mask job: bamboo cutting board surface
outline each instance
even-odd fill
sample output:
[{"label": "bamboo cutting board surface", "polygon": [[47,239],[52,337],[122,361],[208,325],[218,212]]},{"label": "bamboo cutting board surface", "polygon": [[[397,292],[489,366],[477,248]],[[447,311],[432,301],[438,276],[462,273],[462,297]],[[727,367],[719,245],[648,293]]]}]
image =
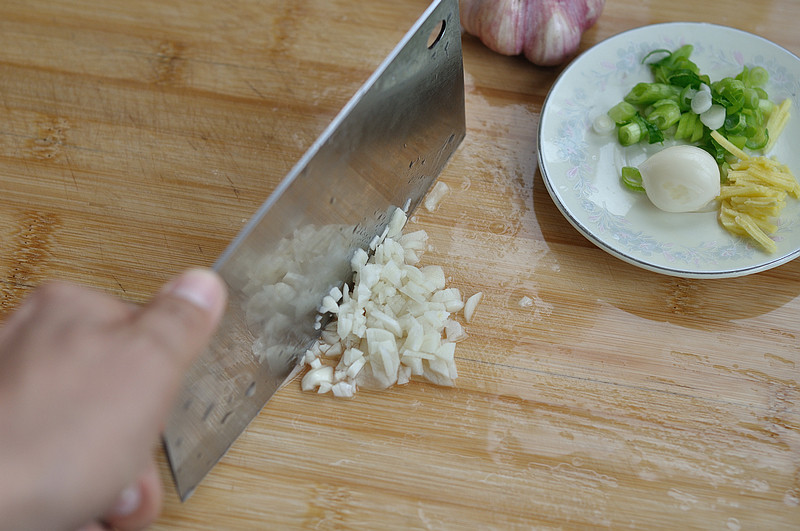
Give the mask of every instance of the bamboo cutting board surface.
[{"label": "bamboo cutting board surface", "polygon": [[[800,526],[800,260],[745,278],[703,281],[672,278],[633,268],[592,245],[569,225],[550,200],[536,166],[536,130],[543,100],[561,69],[536,67],[522,59],[498,56],[467,35],[464,39],[468,136],[440,178],[453,190],[434,213],[419,209],[413,224],[428,231],[433,247],[424,262],[440,264],[465,296],[481,290],[486,296],[456,353],[460,373],[455,390],[418,383],[341,400],[301,392],[297,381],[289,383],[271,401],[187,503],[178,503],[162,453],[158,455],[167,492],[164,511],[154,529],[600,529],[792,529]],[[426,1],[235,0],[205,3],[182,0],[5,0],[0,9],[0,315],[7,316],[36,285],[51,277],[83,282],[133,301],[146,301],[164,281],[187,267],[210,265],[253,212],[428,5]],[[707,21],[745,29],[800,54],[800,3],[790,0],[768,2],[609,0],[601,19],[583,37],[582,50],[625,29],[666,21]]]}]

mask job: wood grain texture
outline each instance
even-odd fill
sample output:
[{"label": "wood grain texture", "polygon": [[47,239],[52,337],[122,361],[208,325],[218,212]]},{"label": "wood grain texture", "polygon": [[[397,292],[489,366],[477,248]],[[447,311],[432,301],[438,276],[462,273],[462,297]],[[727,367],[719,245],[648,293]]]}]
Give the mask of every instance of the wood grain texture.
[{"label": "wood grain texture", "polygon": [[[418,211],[412,224],[429,232],[433,248],[423,260],[441,265],[466,296],[481,290],[486,296],[456,353],[460,376],[454,390],[417,383],[344,401],[302,393],[297,382],[288,383],[272,400],[187,503],[177,502],[162,453],[158,456],[167,490],[165,510],[154,529],[797,529],[800,522],[800,260],[744,279],[681,280],[633,268],[592,245],[567,223],[550,200],[536,166],[536,134],[542,102],[561,68],[538,68],[519,58],[498,56],[469,36],[463,37],[468,136],[441,177],[452,190],[436,212]],[[232,0],[225,2],[86,0],[8,0],[0,4],[0,316],[8,315],[35,286],[52,277],[87,283],[133,301],[145,301],[167,278],[189,266],[210,264],[268,194],[427,6],[427,1]],[[764,35],[796,54],[800,52],[800,2],[609,0],[600,21],[583,36],[582,50],[623,30],[664,21],[710,21]]]}]

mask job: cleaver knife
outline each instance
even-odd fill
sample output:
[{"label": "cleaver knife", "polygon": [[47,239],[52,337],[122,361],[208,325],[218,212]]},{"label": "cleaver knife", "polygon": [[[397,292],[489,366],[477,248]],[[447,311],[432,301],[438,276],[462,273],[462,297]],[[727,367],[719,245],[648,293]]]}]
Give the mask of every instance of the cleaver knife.
[{"label": "cleaver knife", "polygon": [[323,296],[350,279],[350,259],[357,248],[367,248],[371,240],[383,231],[396,207],[412,213],[465,136],[464,80],[458,0],[435,0],[276,188],[213,266],[229,286],[229,303],[221,324],[208,347],[188,370],[178,398],[164,430],[164,446],[180,499],[185,501],[282,384],[290,379],[301,367],[300,361],[323,325],[318,312]]}]

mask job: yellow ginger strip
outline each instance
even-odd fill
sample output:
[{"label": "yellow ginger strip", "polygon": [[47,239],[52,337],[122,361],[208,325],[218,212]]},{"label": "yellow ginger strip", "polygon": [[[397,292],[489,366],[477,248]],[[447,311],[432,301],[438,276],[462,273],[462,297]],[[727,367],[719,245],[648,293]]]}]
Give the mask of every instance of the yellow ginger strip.
[{"label": "yellow ginger strip", "polygon": [[743,228],[747,233],[750,236],[765,248],[769,253],[773,253],[777,251],[777,245],[755,222],[749,215],[741,213],[734,218],[736,224]]},{"label": "yellow ginger strip", "polygon": [[[742,204],[732,203],[731,206],[740,214],[746,214],[750,216],[755,220],[765,220],[771,217],[778,216],[785,205],[777,205],[763,206],[751,204]],[[766,232],[773,233],[778,228],[772,225],[773,229]]]},{"label": "yellow ginger strip", "polygon": [[[777,232],[778,227],[771,220],[779,215],[785,206],[785,198],[787,194],[800,199],[800,184],[787,166],[773,159],[762,156],[751,157],[733,144],[717,131],[712,131],[711,136],[725,149],[739,160],[731,164],[727,174],[727,182],[721,188],[719,197],[720,207],[718,218],[722,226],[731,233],[750,237],[758,243],[769,253],[777,252],[777,244],[768,236]],[[782,132],[788,120],[792,100],[786,99],[771,112],[766,125],[770,139],[763,152],[768,152]]]},{"label": "yellow ginger strip", "polygon": [[778,206],[785,206],[784,202],[775,197],[730,197],[731,205],[744,207],[748,206],[770,208]]},{"label": "yellow ginger strip", "polygon": [[[728,221],[735,224],[735,218],[740,215],[744,215],[763,231],[770,234],[777,231],[777,226],[769,221],[766,216],[755,216],[741,212],[732,206],[729,202],[725,201],[721,206],[720,216],[725,216]],[[737,225],[739,228],[738,234],[745,234],[744,230],[741,226]]]},{"label": "yellow ginger strip", "polygon": [[[773,159],[760,156],[740,160],[731,164],[728,174],[728,183],[721,187],[719,198],[720,208],[718,219],[725,229],[734,234],[751,237],[769,253],[777,252],[777,244],[768,236],[777,232],[778,226],[770,220],[778,216],[785,206],[785,198],[787,194],[797,197],[800,193],[800,185],[788,167]],[[724,141],[719,143],[730,151],[725,142],[730,143],[719,135]]]},{"label": "yellow ginger strip", "polygon": [[780,169],[782,171],[787,170],[786,164],[785,165],[774,158],[764,157],[759,157],[755,158],[752,158],[741,160],[737,163],[737,167],[744,169],[751,167],[753,165],[757,165],[764,166],[772,168]]},{"label": "yellow ginger strip", "polygon": [[790,116],[791,100],[787,98],[782,101],[771,113],[767,121],[766,128],[769,135],[769,139],[767,144],[764,148],[764,153],[768,153],[772,148],[784,129]]},{"label": "yellow ginger strip", "polygon": [[742,184],[737,186],[729,185],[725,185],[721,187],[719,199],[724,199],[736,196],[737,197],[767,197],[777,193],[769,187],[759,184]]},{"label": "yellow ginger strip", "polygon": [[799,185],[791,173],[785,173],[763,167],[751,166],[748,170],[750,176],[756,177],[760,180],[759,184],[763,184],[784,191],[793,193]]},{"label": "yellow ginger strip", "polygon": [[718,142],[724,149],[738,158],[742,160],[746,160],[750,158],[746,153],[737,147],[716,130],[711,132],[712,138]]}]

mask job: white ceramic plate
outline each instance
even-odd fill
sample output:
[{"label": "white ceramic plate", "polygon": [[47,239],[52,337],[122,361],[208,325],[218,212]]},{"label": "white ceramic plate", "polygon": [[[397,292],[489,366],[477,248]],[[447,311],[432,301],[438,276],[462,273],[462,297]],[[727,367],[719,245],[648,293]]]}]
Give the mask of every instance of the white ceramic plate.
[{"label": "white ceramic plate", "polygon": [[592,130],[593,119],[620,101],[638,81],[652,81],[650,69],[640,61],[649,52],[656,49],[674,50],[687,43],[695,46],[691,58],[712,81],[738,74],[744,65],[765,67],[771,75],[766,90],[774,102],[792,97],[792,118],[770,154],[787,164],[796,176],[800,174],[800,120],[798,102],[800,91],[800,59],[786,50],[760,37],[733,28],[701,23],[669,23],[643,27],[621,33],[595,46],[574,60],[559,77],[547,97],[542,111],[539,130],[539,158],[541,173],[550,195],[567,220],[596,245],[623,260],[648,270],[675,276],[694,278],[736,277],[770,269],[800,256],[800,201],[790,198],[778,221],[779,228],[775,236],[778,252],[770,255],[745,239],[730,234],[717,222],[716,212],[667,214],[653,206],[645,195],[628,191],[619,183],[621,166],[640,164],[648,155],[668,145],[620,147],[615,134],[600,136]]}]

